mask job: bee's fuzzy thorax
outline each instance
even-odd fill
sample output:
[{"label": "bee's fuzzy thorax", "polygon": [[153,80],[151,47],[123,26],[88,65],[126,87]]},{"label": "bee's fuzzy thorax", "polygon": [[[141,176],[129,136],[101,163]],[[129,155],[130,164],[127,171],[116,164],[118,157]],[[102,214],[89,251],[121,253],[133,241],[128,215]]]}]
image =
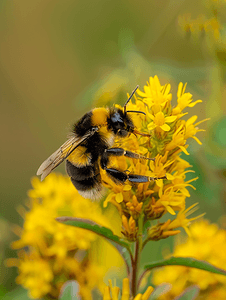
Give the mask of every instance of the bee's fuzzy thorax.
[{"label": "bee's fuzzy thorax", "polygon": [[92,111],[91,121],[93,126],[101,126],[106,125],[107,121],[107,120],[109,113],[108,109],[101,107],[103,108],[94,108]]}]

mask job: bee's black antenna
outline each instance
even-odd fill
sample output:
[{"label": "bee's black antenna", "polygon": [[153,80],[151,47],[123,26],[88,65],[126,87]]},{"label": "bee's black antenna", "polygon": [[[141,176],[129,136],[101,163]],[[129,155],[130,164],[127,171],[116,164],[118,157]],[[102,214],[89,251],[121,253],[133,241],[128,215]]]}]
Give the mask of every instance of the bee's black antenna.
[{"label": "bee's black antenna", "polygon": [[146,115],[146,113],[142,111],[132,111],[130,110],[125,112],[130,113],[140,113]]},{"label": "bee's black antenna", "polygon": [[138,84],[131,94],[130,97],[129,97],[124,105],[124,112],[126,112],[126,106],[131,99],[134,94],[138,88],[139,87]]}]

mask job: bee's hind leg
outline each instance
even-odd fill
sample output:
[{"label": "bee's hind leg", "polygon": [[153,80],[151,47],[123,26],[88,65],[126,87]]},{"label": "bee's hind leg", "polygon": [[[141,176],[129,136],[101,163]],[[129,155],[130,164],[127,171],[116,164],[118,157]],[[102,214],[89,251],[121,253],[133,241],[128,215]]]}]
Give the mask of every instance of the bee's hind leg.
[{"label": "bee's hind leg", "polygon": [[116,169],[112,168],[105,168],[105,170],[107,174],[113,181],[124,184],[126,180],[127,180],[132,183],[144,183],[154,181],[160,179],[167,179],[166,176],[162,177],[153,177],[140,175],[132,174],[127,174],[127,172],[120,171]]}]

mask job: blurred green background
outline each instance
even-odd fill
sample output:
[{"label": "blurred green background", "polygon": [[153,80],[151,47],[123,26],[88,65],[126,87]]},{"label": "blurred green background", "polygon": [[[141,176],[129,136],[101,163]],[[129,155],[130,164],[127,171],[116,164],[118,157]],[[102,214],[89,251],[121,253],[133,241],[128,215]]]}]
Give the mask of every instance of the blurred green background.
[{"label": "blurred green background", "polygon": [[[194,183],[197,190],[191,192],[191,198],[187,200],[189,204],[199,201],[199,213],[207,212],[206,217],[212,221],[220,221],[224,225],[225,206],[226,154],[226,102],[225,98],[226,38],[226,5],[225,1],[215,1],[167,0],[163,1],[145,0],[138,1],[130,0],[119,1],[101,0],[92,1],[70,0],[26,0],[14,1],[0,0],[0,99],[1,145],[0,149],[1,171],[0,233],[1,267],[0,279],[2,288],[0,292],[7,299],[26,299],[22,290],[17,288],[15,282],[16,270],[6,268],[4,262],[7,257],[15,257],[15,252],[10,249],[10,242],[17,238],[11,231],[12,224],[22,225],[23,221],[16,208],[25,202],[27,190],[31,187],[30,178],[35,175],[40,163],[45,159],[64,142],[71,124],[96,104],[100,105],[110,98],[112,103],[124,103],[127,92],[131,92],[139,83],[141,90],[150,76],[158,75],[162,84],[169,82],[172,86],[173,100],[176,105],[176,93],[179,82],[188,82],[187,90],[193,94],[194,100],[202,99],[203,103],[189,109],[189,116],[198,115],[198,121],[210,117],[210,121],[202,124],[201,128],[205,128],[206,132],[197,134],[204,145],[200,146],[194,141],[190,141],[189,151],[191,155],[185,158],[193,165],[199,180]],[[166,242],[156,243],[156,255]],[[64,166],[60,166],[59,171],[64,172]]]}]

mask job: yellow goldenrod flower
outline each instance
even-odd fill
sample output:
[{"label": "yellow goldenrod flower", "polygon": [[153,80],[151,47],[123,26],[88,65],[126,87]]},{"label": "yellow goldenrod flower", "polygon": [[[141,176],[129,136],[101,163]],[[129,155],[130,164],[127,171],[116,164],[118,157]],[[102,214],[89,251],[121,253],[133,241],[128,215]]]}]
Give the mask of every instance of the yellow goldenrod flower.
[{"label": "yellow goldenrod flower", "polygon": [[166,106],[168,102],[170,102],[172,98],[172,94],[168,92],[170,92],[171,87],[169,84],[164,86],[161,86],[160,82],[157,76],[154,76],[154,78],[150,77],[149,81],[147,86],[144,86],[144,92],[143,92],[139,90],[137,92],[139,96],[143,97],[143,101],[148,104],[149,108],[152,108],[153,113],[157,113]]},{"label": "yellow goldenrod flower", "polygon": [[[159,190],[159,199],[153,204],[153,208],[154,212],[156,210],[163,209],[165,213],[167,210],[170,214],[175,215],[175,210],[181,210],[183,209],[185,205],[185,201],[186,195],[180,190],[177,187],[173,186],[174,187],[169,187],[163,191],[163,187],[162,186]],[[176,191],[174,190],[175,188],[176,190]]]},{"label": "yellow goldenrod flower", "polygon": [[[166,173],[168,169],[168,167],[175,161],[173,160],[167,160],[167,157],[169,152],[167,150],[164,155],[165,156],[163,156],[159,154],[155,157],[155,161],[151,161],[150,164],[150,168],[153,173],[154,177],[163,177]],[[158,186],[158,182],[156,182],[157,184]],[[168,179],[168,176],[167,177]]]},{"label": "yellow goldenrod flower", "polygon": [[156,129],[160,129],[164,131],[168,131],[172,128],[166,123],[171,123],[175,121],[177,118],[177,116],[164,116],[163,112],[161,111],[160,110],[157,114],[153,115],[148,113],[148,115],[153,122],[150,122],[147,129],[152,130],[156,128]]},{"label": "yellow goldenrod flower", "polygon": [[[196,133],[201,130],[196,127],[201,123],[195,123],[197,116],[189,117],[188,121],[182,120],[183,115],[188,113],[184,110],[188,107],[193,107],[202,100],[193,101],[192,94],[185,92],[186,84],[179,83],[177,94],[177,104],[174,109],[171,103],[172,95],[170,92],[170,84],[162,86],[157,76],[150,78],[148,83],[144,88],[144,92],[137,90],[138,98],[135,97],[135,103],[128,102],[128,110],[139,111],[144,111],[147,115],[139,114],[132,114],[134,124],[138,124],[139,131],[144,132],[150,131],[151,137],[136,136],[132,134],[126,138],[116,140],[115,146],[140,154],[149,158],[155,158],[155,160],[135,159],[123,157],[114,157],[110,158],[109,166],[123,171],[127,173],[152,177],[154,179],[149,182],[139,183],[132,183],[127,180],[126,185],[115,184],[103,171],[101,174],[105,185],[110,191],[104,203],[104,207],[110,202],[116,206],[122,218],[124,236],[131,240],[137,238],[138,219],[143,213],[146,219],[159,219],[163,215],[168,213],[176,217],[176,213],[181,211],[181,215],[186,209],[186,198],[191,196],[187,188],[194,188],[191,182],[195,181],[197,177],[187,181],[186,174],[194,171],[186,169],[191,167],[189,163],[179,157],[180,152],[190,155],[187,150],[188,145],[187,140],[191,137],[196,139]],[[129,226],[129,219],[133,224],[133,231]],[[163,179],[156,180],[158,177]]]},{"label": "yellow goldenrod flower", "polygon": [[191,137],[198,142],[197,143],[201,145],[202,144],[200,140],[195,136],[197,132],[204,131],[203,129],[200,129],[196,127],[198,125],[210,119],[208,118],[198,122],[196,124],[192,124],[196,121],[197,117],[198,116],[193,116],[187,120],[185,125],[186,129],[185,134],[185,139],[189,139],[187,138]]},{"label": "yellow goldenrod flower", "polygon": [[192,94],[188,93],[185,93],[185,91],[187,84],[184,85],[184,87],[182,82],[180,82],[178,87],[177,96],[178,99],[177,100],[178,103],[176,107],[172,110],[172,114],[175,115],[181,114],[182,111],[187,107],[193,107],[198,103],[202,102],[202,100],[198,100],[194,102],[192,102]]},{"label": "yellow goldenrod flower", "polygon": [[185,128],[183,124],[181,124],[176,130],[174,133],[172,137],[172,140],[166,145],[165,150],[168,151],[176,149],[179,147],[185,154],[189,155],[189,153],[187,152],[185,144],[186,144],[185,133]]},{"label": "yellow goldenrod flower", "polygon": [[[199,204],[197,203],[193,204],[193,205],[186,209],[184,209],[180,211],[179,212],[174,220],[169,220],[160,228],[163,230],[172,230],[180,227],[184,228],[184,229],[189,236],[190,236],[190,233],[188,227],[191,223],[193,221],[205,215],[205,213],[200,215],[196,217],[190,218],[192,219],[187,219],[187,217],[198,209],[197,205]],[[164,233],[163,234],[164,236]]]},{"label": "yellow goldenrod flower", "polygon": [[[169,300],[173,299],[181,293],[187,287],[193,285],[198,285],[201,290],[200,294],[197,298],[197,300],[205,299],[206,300],[213,300],[215,299],[224,300],[226,296],[226,292],[225,288],[226,280],[225,276],[219,275],[196,269],[182,266],[173,267],[168,266],[154,272],[153,283],[158,285],[164,282],[168,282],[172,284],[172,289],[167,294],[163,295],[161,299],[165,300]],[[190,235],[184,243],[177,243],[173,255],[174,256],[192,257],[197,259],[204,260],[220,268],[226,268],[226,259],[225,255],[226,247],[226,231],[218,228],[217,224],[211,224],[206,220],[199,220],[199,221],[192,223],[189,229]],[[179,223],[187,225],[186,223],[194,219],[186,220],[183,216],[182,220],[178,219]],[[168,225],[170,229],[178,225],[176,221],[173,225],[173,222]],[[188,212],[188,210],[183,212],[185,216]],[[192,209],[195,205],[188,209]]]},{"label": "yellow goldenrod flower", "polygon": [[35,177],[32,181],[33,189],[28,193],[30,197],[29,202],[30,211],[23,212],[24,218],[24,227],[21,231],[19,240],[12,243],[12,248],[17,249],[26,247],[28,251],[20,251],[18,260],[9,260],[8,265],[17,265],[19,272],[17,282],[27,289],[33,298],[41,298],[48,295],[54,298],[58,298],[61,287],[67,280],[76,279],[80,286],[80,293],[83,299],[91,299],[91,290],[94,288],[100,288],[105,268],[90,261],[89,254],[91,243],[97,239],[97,236],[92,232],[70,226],[66,226],[56,221],[55,218],[61,216],[69,216],[81,218],[87,218],[107,227],[110,226],[109,221],[102,214],[99,205],[79,195],[77,191],[71,183],[69,178],[52,173],[42,182]]},{"label": "yellow goldenrod flower", "polygon": [[148,300],[154,289],[150,285],[147,289],[144,293],[145,294],[139,294],[132,298],[130,292],[129,279],[124,277],[123,282],[121,294],[121,298],[119,295],[120,293],[120,289],[117,287],[112,285],[112,281],[110,279],[109,282],[109,286],[107,286],[105,287],[103,300]]}]

